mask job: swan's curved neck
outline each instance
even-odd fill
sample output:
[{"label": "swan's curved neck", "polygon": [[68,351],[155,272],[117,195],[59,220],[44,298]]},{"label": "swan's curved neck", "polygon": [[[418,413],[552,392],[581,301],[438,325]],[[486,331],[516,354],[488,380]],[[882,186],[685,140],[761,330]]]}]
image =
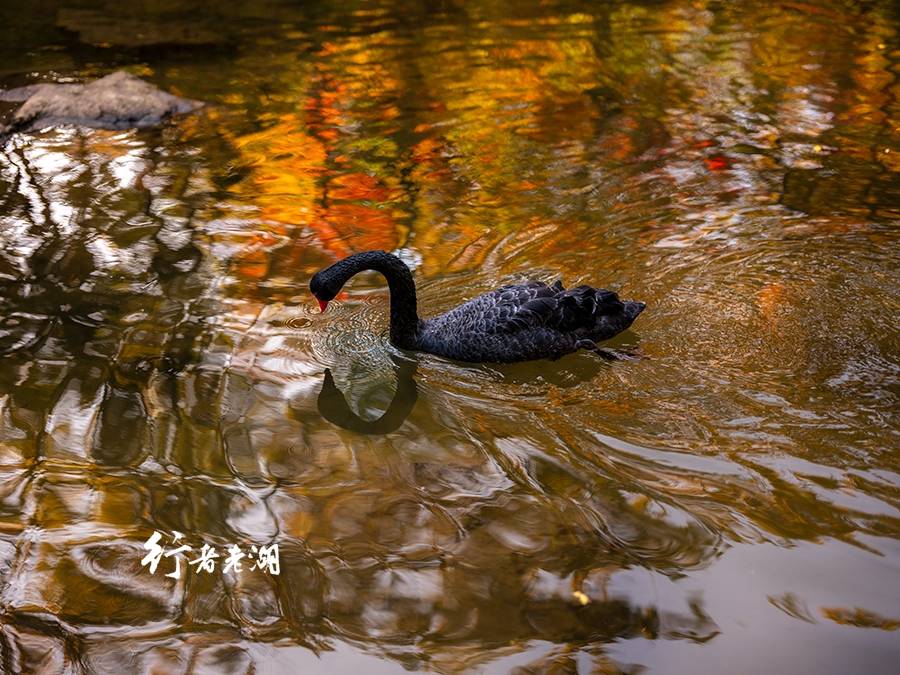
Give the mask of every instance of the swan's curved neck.
[{"label": "swan's curved neck", "polygon": [[382,251],[370,251],[353,255],[335,264],[326,270],[329,276],[333,276],[335,285],[341,286],[354,275],[365,270],[373,270],[381,273],[387,280],[390,292],[390,341],[401,348],[413,348],[417,339],[420,327],[420,321],[418,316],[415,284],[409,268],[397,257]]}]

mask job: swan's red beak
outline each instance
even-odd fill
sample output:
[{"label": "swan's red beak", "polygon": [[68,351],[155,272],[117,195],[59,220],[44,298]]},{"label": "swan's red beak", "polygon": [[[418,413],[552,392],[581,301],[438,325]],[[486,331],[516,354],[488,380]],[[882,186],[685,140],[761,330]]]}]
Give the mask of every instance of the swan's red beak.
[{"label": "swan's red beak", "polygon": [[326,310],[328,305],[328,301],[324,301],[320,300],[317,298],[318,303],[320,307],[320,312],[324,313]]}]

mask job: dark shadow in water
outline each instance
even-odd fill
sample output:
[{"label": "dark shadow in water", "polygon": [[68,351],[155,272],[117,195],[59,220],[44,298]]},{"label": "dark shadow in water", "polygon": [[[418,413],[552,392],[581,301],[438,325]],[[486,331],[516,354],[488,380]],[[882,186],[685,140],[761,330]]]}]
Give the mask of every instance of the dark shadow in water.
[{"label": "dark shadow in water", "polygon": [[372,420],[367,420],[359,416],[350,408],[343,394],[335,384],[330,369],[325,370],[324,382],[317,401],[318,409],[323,418],[340,427],[359,433],[381,435],[391,433],[400,427],[412,411],[418,396],[416,383],[414,377],[417,367],[417,361],[391,355],[397,377],[397,388],[389,406],[379,418]]},{"label": "dark shadow in water", "polygon": [[504,364],[469,364],[459,362],[463,366],[489,370],[500,380],[508,384],[534,384],[540,382],[562,388],[571,388],[595,379],[617,362],[625,363],[638,360],[645,357],[638,351],[639,337],[628,330],[610,340],[598,344],[597,351],[583,349],[553,360],[544,359]]}]

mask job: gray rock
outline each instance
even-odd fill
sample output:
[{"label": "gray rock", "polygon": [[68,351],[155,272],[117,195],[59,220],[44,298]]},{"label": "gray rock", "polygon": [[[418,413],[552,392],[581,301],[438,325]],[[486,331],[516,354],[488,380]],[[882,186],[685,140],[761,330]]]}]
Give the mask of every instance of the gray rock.
[{"label": "gray rock", "polygon": [[15,112],[8,127],[0,128],[0,139],[13,132],[26,131],[59,125],[71,125],[109,129],[141,128],[155,125],[172,116],[192,112],[201,107],[203,103],[169,94],[129,73],[119,71],[85,84],[38,84],[0,92],[0,101],[24,101]]}]

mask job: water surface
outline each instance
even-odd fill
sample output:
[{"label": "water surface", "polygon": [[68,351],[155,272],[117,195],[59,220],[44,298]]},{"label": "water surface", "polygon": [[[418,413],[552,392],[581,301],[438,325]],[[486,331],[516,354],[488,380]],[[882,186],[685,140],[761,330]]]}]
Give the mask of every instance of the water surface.
[{"label": "water surface", "polygon": [[[60,672],[663,672],[891,672],[900,654],[900,509],[898,283],[900,204],[900,16],[891,2],[484,2],[204,3],[202,13],[174,0],[139,3],[44,0],[0,8],[0,86],[86,80],[123,68],[169,91],[211,103],[203,113],[141,132],[54,128],[6,140],[0,163],[0,670]],[[482,291],[528,277],[609,287],[649,305],[632,328],[609,345],[640,358],[610,362],[586,354],[511,366],[466,365],[395,350],[386,341],[387,290],[380,276],[358,276],[322,316],[305,289],[313,272],[350,253],[375,248],[397,251],[415,270],[422,315],[436,314]],[[177,581],[140,565],[152,532],[182,532],[192,547],[279,544],[281,572],[185,572]]]}]

